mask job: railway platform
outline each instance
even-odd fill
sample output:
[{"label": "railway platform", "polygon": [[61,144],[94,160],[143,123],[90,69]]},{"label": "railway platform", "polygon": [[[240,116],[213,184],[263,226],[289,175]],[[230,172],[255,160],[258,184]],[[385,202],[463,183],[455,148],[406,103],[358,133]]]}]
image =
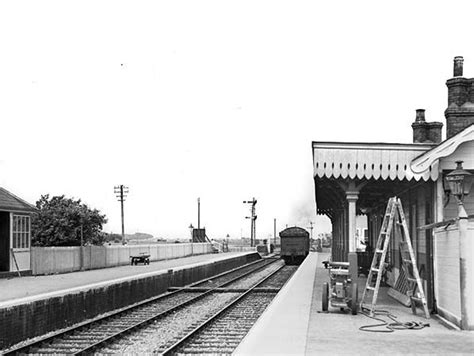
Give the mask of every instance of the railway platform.
[{"label": "railway platform", "polygon": [[198,255],[181,258],[152,262],[146,265],[130,265],[52,275],[0,279],[0,351],[22,341],[73,325],[111,311],[126,307],[163,293],[173,286],[183,286],[215,275],[243,265],[261,258],[257,252],[232,252],[226,253]]},{"label": "railway platform", "polygon": [[[457,354],[474,354],[474,332],[455,330],[437,317],[426,319],[421,314],[413,315],[410,308],[405,307],[387,295],[388,288],[381,288],[377,304],[377,310],[384,310],[395,316],[397,321],[403,323],[415,321],[427,323],[431,326],[420,329],[396,330],[392,332],[380,332],[389,330],[384,326],[371,329],[379,332],[369,332],[358,329],[366,325],[382,324],[382,322],[370,318],[361,313],[355,315],[332,307],[328,313],[322,312],[322,283],[329,281],[328,272],[323,266],[322,261],[327,260],[329,253],[311,252],[293,277],[280,292],[263,314],[234,352],[235,355],[313,355],[328,354],[332,355],[347,354],[430,354],[434,355]],[[365,278],[359,278],[359,299],[365,285]],[[382,320],[392,324],[393,320],[380,316]]]},{"label": "railway platform", "polygon": [[229,252],[227,253],[198,255],[152,262],[148,265],[128,265],[58,274],[36,276],[14,277],[7,279],[0,279],[0,308],[15,304],[26,302],[57,295],[62,295],[76,292],[83,289],[95,288],[95,287],[117,283],[126,279],[136,279],[144,277],[174,268],[183,268],[192,267],[193,265],[210,263],[217,261],[245,255],[250,252]]}]

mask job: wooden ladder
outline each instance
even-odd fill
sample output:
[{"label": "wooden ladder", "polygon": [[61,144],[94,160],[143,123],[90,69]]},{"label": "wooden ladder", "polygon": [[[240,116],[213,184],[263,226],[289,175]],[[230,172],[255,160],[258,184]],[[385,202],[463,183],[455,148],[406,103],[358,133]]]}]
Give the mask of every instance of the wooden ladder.
[{"label": "wooden ladder", "polygon": [[[402,256],[402,267],[409,283],[409,287],[407,293],[411,300],[412,310],[416,315],[416,306],[415,302],[420,302],[422,303],[426,318],[430,318],[426,300],[419,275],[406,221],[400,199],[395,197],[389,199],[377,242],[370,270],[368,275],[365,289],[364,289],[360,304],[361,310],[368,309],[370,316],[374,316],[375,308],[381,281],[385,266],[385,260],[394,223],[402,227],[394,231],[400,230],[400,249]],[[368,307],[364,305],[368,292],[373,292],[372,299]],[[418,293],[415,292],[418,288]]]},{"label": "wooden ladder", "polygon": [[[394,218],[393,220],[396,210],[396,198],[393,197],[389,199],[379,235],[374,252],[374,256],[371,265],[367,279],[366,286],[363,292],[360,304],[360,309],[363,310],[364,308],[369,309],[369,315],[373,317],[378,294],[378,293],[384,269],[384,263],[388,249]],[[373,292],[371,304],[368,308],[364,306],[365,301],[368,291],[372,291]],[[373,281],[375,276],[375,285]]]},{"label": "wooden ladder", "polygon": [[417,266],[416,260],[411,241],[407,224],[400,199],[397,199],[397,208],[398,212],[397,217],[397,224],[401,226],[400,243],[400,251],[402,262],[402,268],[405,274],[408,284],[407,295],[411,301],[411,306],[413,314],[416,314],[416,305],[421,303],[426,318],[430,318],[430,314],[428,309],[427,302],[423,289],[422,283]]}]

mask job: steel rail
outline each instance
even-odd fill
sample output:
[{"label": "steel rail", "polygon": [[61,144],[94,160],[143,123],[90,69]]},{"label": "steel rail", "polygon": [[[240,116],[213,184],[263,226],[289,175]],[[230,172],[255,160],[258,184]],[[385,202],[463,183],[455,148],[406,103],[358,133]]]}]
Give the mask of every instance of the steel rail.
[{"label": "steel rail", "polygon": [[121,336],[146,326],[157,319],[162,318],[165,316],[199,300],[213,293],[218,289],[229,285],[245,277],[254,272],[264,268],[279,260],[274,260],[272,261],[261,265],[214,288],[208,290],[197,296],[157,314],[147,319],[140,321],[133,325],[125,329],[119,331],[114,334],[95,343],[94,344],[75,352],[71,355],[85,355],[90,354],[99,347],[104,347],[108,343]]},{"label": "steel rail", "polygon": [[285,267],[283,264],[282,266],[270,274],[259,281],[252,287],[245,292],[206,320],[179,340],[169,347],[162,352],[162,355],[167,356],[172,355],[182,346],[189,340],[194,336],[213,322],[220,316],[239,302],[244,298],[255,290],[258,286],[262,284]]},{"label": "steel rail", "polygon": [[[260,264],[262,265],[255,268],[243,274],[242,278],[247,275],[276,261],[266,263],[266,259],[261,259],[219,274],[203,280],[195,282],[188,286],[180,289],[165,293],[117,310],[101,317],[88,320],[66,328],[35,340],[21,346],[10,349],[7,351],[2,351],[4,355],[23,354],[28,353],[28,350],[35,347],[38,347],[42,344],[48,342],[52,342],[56,339],[66,336],[71,333],[80,329],[88,326],[90,327],[98,325],[121,315],[126,315],[126,313],[154,303],[159,302],[174,297],[179,294],[186,293],[184,289],[198,285],[210,280],[216,280],[216,279],[239,271],[248,267]],[[240,276],[235,278],[220,285],[215,288],[216,289],[238,280]],[[136,328],[138,325],[134,325],[126,329]],[[182,304],[180,304],[175,307],[178,307]],[[169,311],[170,310],[166,310],[165,313]]]}]

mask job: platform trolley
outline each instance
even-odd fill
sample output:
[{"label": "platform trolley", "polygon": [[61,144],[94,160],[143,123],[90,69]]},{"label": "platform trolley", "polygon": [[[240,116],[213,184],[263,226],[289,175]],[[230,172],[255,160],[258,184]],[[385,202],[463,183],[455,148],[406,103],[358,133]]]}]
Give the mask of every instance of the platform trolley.
[{"label": "platform trolley", "polygon": [[349,308],[351,311],[352,315],[356,315],[358,310],[358,290],[357,283],[351,279],[351,276],[349,270],[349,262],[328,262],[327,264],[329,271],[330,283],[325,282],[323,285],[322,296],[322,311],[328,311],[328,306],[338,307],[342,310]]}]

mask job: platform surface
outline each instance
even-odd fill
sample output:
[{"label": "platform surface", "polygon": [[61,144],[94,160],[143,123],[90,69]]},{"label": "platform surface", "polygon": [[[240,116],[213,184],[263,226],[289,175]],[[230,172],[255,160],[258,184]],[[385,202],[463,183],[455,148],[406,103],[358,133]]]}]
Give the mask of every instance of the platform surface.
[{"label": "platform surface", "polygon": [[[453,330],[448,328],[436,318],[426,319],[420,315],[413,315],[410,308],[405,307],[387,295],[388,288],[381,288],[376,309],[386,310],[396,316],[396,320],[403,322],[417,321],[428,322],[431,326],[418,330],[398,330],[388,333],[360,331],[358,327],[382,323],[360,313],[354,316],[349,312],[341,312],[339,308],[331,308],[327,314],[322,312],[321,304],[323,283],[329,280],[327,271],[321,262],[328,259],[329,253],[313,253],[309,255],[295,274],[273,301],[233,354],[240,355],[335,355],[349,354],[353,355],[408,354],[425,354],[436,355],[459,354],[474,355],[474,332]],[[365,278],[358,279],[360,297],[365,286]],[[394,322],[386,317],[381,318],[390,322]],[[382,327],[377,330],[389,330]]]},{"label": "platform surface", "polygon": [[0,308],[30,300],[67,293],[72,293],[77,290],[117,282],[124,279],[144,277],[151,274],[161,273],[170,269],[175,269],[188,267],[204,263],[210,263],[214,261],[255,253],[256,252],[228,252],[230,253],[208,254],[151,262],[149,265],[127,265],[107,268],[50,275],[39,276],[17,277],[6,279],[0,279]]}]

